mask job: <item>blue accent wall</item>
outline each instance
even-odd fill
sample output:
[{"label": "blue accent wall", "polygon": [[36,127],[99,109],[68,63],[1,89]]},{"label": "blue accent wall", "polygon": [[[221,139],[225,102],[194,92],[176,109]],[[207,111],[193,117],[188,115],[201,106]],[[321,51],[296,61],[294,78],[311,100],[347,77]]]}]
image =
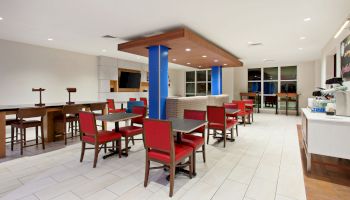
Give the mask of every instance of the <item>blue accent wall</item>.
[{"label": "blue accent wall", "polygon": [[211,94],[214,95],[221,95],[222,93],[222,67],[220,66],[213,66],[211,72]]},{"label": "blue accent wall", "polygon": [[166,99],[168,96],[168,48],[160,45],[161,46],[153,46],[149,47],[149,118],[158,119],[166,119]]}]

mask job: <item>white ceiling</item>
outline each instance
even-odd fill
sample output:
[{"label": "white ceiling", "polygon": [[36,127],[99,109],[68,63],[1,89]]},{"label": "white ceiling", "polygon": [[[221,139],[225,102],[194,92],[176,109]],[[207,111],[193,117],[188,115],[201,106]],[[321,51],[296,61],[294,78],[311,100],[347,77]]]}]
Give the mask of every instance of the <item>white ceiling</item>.
[{"label": "white ceiling", "polygon": [[[165,29],[184,25],[188,27],[242,59],[245,65],[259,65],[263,63],[263,59],[272,59],[279,63],[308,61],[319,58],[321,50],[337,31],[350,13],[350,0],[0,0],[0,15],[3,19],[0,23],[0,38],[10,40],[90,54],[118,57],[131,60],[147,62],[147,58],[137,58],[137,56],[117,51],[117,44],[126,41],[122,39],[102,39],[102,35],[110,34],[121,38],[125,38],[154,32]],[[252,47],[247,46],[249,42],[262,42],[264,46]],[[303,22],[306,17],[312,18],[310,22]],[[307,39],[299,40],[303,36]],[[47,38],[54,38],[48,42]],[[180,66],[170,65],[175,68]]]}]

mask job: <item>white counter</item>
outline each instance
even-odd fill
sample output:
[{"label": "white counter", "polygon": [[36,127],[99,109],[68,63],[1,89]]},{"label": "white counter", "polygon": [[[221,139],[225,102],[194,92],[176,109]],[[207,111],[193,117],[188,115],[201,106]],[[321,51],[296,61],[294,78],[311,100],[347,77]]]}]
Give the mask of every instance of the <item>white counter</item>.
[{"label": "white counter", "polygon": [[350,159],[350,117],[334,116],[329,116],[324,113],[313,113],[309,108],[302,108],[302,130],[303,142],[306,155],[307,159],[307,168],[309,172],[311,169],[311,158],[312,154],[315,154],[333,157],[346,159]]}]

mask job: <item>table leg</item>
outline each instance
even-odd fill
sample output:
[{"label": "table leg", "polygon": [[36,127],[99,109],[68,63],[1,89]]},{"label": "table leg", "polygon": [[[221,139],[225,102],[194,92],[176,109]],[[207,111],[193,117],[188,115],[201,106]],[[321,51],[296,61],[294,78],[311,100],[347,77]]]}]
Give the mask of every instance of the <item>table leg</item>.
[{"label": "table leg", "polygon": [[306,153],[306,158],[307,164],[306,162],[307,166],[307,172],[310,173],[311,171],[311,156],[312,158],[311,153]]},{"label": "table leg", "polygon": [[[118,155],[119,153],[119,151],[117,147],[114,151],[114,149],[109,149],[110,154],[105,155],[104,154],[103,159],[105,159],[114,155]],[[119,132],[119,122],[115,122],[115,132]],[[127,154],[125,153],[125,149],[122,149],[122,155],[127,157]],[[124,147],[129,149],[132,147]]]},{"label": "table leg", "polygon": [[6,156],[6,113],[4,112],[0,112],[0,158],[2,158]]}]

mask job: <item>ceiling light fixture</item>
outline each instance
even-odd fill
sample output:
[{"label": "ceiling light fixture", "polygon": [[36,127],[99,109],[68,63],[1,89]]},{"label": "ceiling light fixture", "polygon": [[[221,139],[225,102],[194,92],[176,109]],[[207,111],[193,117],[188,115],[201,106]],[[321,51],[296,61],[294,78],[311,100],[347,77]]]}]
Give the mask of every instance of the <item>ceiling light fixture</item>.
[{"label": "ceiling light fixture", "polygon": [[217,58],[216,60],[215,58],[214,62],[218,62]]},{"label": "ceiling light fixture", "polygon": [[175,57],[173,60],[172,58],[172,61],[176,61]]},{"label": "ceiling light fixture", "polygon": [[50,41],[53,41],[53,38],[49,38],[46,40]]},{"label": "ceiling light fixture", "polygon": [[308,18],[304,18],[304,22],[312,21],[311,20],[311,18],[309,16]]},{"label": "ceiling light fixture", "polygon": [[192,63],[187,63],[187,65],[190,65]]},{"label": "ceiling light fixture", "polygon": [[200,68],[203,66],[198,66]]},{"label": "ceiling light fixture", "polygon": [[248,45],[251,46],[259,46],[264,44],[261,42],[248,42]]},{"label": "ceiling light fixture", "polygon": [[227,66],[226,62],[225,64],[222,65]]},{"label": "ceiling light fixture", "polygon": [[345,21],[341,28],[340,28],[334,37],[335,40],[342,32],[350,22],[350,19],[347,19],[347,21]]},{"label": "ceiling light fixture", "polygon": [[300,40],[305,40],[306,38],[307,37],[304,36],[300,37]]},{"label": "ceiling light fixture", "polygon": [[202,55],[203,59],[204,58],[208,57],[206,55]]},{"label": "ceiling light fixture", "polygon": [[0,16],[0,21],[3,20],[2,16],[1,18]]},{"label": "ceiling light fixture", "polygon": [[300,48],[297,49],[302,50],[304,49],[300,47]]},{"label": "ceiling light fixture", "polygon": [[186,48],[185,51],[190,52],[192,50],[190,48]]}]

